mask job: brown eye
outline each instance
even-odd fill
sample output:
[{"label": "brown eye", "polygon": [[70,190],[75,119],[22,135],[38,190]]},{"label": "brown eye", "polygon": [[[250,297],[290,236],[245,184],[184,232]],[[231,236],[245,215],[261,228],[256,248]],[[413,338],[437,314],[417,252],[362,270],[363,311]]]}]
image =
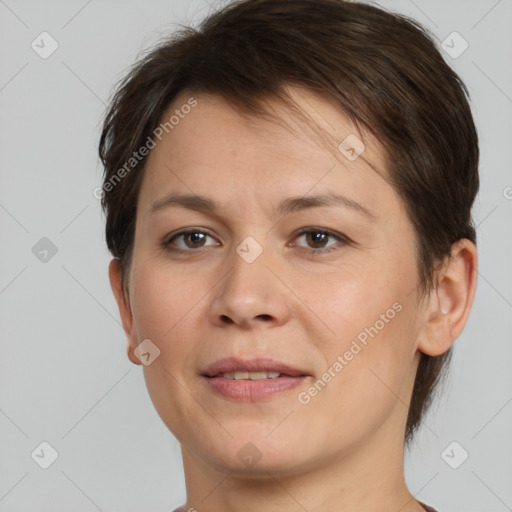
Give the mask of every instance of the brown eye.
[{"label": "brown eye", "polygon": [[[328,253],[339,249],[344,246],[349,244],[350,242],[346,236],[328,230],[316,228],[304,229],[298,234],[297,239],[303,237],[307,245],[308,246],[299,245],[297,246],[307,251],[309,249],[311,254],[324,253]],[[327,245],[330,239],[335,239],[336,242],[330,245]]]},{"label": "brown eye", "polygon": [[314,231],[310,231],[305,233],[306,241],[313,244],[313,248],[323,248],[328,241],[329,235],[323,232]]},{"label": "brown eye", "polygon": [[189,248],[195,248],[203,245],[206,235],[203,233],[195,232],[191,232],[183,235],[180,235],[184,237],[185,243]]},{"label": "brown eye", "polygon": [[165,242],[164,243],[164,248],[171,250],[192,250],[205,247],[205,241],[208,237],[212,238],[210,235],[203,231],[197,229],[193,230],[183,231],[174,235]]}]

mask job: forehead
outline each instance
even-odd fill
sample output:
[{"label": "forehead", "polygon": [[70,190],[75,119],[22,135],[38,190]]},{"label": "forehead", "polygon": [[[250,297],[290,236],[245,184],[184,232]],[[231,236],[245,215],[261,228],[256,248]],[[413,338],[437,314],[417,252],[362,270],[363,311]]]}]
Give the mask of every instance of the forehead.
[{"label": "forehead", "polygon": [[[138,202],[145,202],[171,188],[188,193],[214,193],[219,196],[230,191],[260,195],[265,200],[282,189],[297,195],[305,195],[309,188],[319,192],[338,188],[367,189],[367,195],[373,195],[369,182],[382,181],[386,177],[384,152],[376,140],[367,132],[362,135],[351,121],[333,102],[308,90],[289,87],[288,91],[299,107],[323,132],[321,136],[280,103],[270,101],[265,105],[277,119],[260,118],[240,112],[218,95],[182,91],[165,111],[160,126],[164,128],[161,139],[151,151],[146,164],[146,170]],[[346,152],[355,146],[356,152],[365,149],[360,155]]]},{"label": "forehead", "polygon": [[[320,150],[331,150],[334,157],[345,163],[350,160],[339,149],[340,143],[348,138],[353,140],[357,139],[366,146],[361,156],[362,160],[375,160],[383,171],[384,167],[382,160],[385,151],[376,138],[366,129],[362,134],[360,130],[331,98],[325,94],[320,94],[307,89],[288,85],[283,88],[293,101],[303,117],[299,118],[296,112],[292,112],[288,106],[275,99],[260,100],[260,104],[265,112],[265,117],[257,116],[243,111],[217,94],[184,90],[174,99],[162,116],[161,125],[173,117],[176,124],[164,135],[193,136],[201,137],[201,145],[195,148],[201,151],[204,145],[213,140],[216,149],[235,148],[241,141],[251,137],[254,145],[262,144],[271,150],[277,146],[280,152],[288,146],[291,150],[287,156],[312,150],[318,155]],[[223,132],[212,132],[207,136],[200,131],[214,128]],[[180,156],[180,146],[173,148],[176,156]],[[193,124],[197,134],[185,129]],[[192,103],[196,104],[192,109],[187,106]],[[232,136],[228,138],[220,138],[227,134]]]}]

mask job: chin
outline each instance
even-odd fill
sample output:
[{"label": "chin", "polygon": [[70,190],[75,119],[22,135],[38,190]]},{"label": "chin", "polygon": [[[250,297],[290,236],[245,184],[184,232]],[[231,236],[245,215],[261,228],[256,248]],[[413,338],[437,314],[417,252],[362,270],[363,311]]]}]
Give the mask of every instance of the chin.
[{"label": "chin", "polygon": [[255,450],[253,445],[246,444],[241,450],[245,453],[241,461],[237,454],[223,452],[216,458],[212,452],[208,454],[209,460],[209,464],[221,472],[231,472],[239,476],[243,477],[268,480],[269,473],[275,476],[289,476],[302,471],[301,467],[306,467],[308,463],[301,457],[299,458],[295,455],[290,454],[284,457],[271,452],[263,452]]},{"label": "chin", "polygon": [[259,429],[253,428],[245,428],[238,432],[232,427],[226,428],[234,437],[216,435],[211,439],[202,439],[197,441],[201,446],[197,450],[208,463],[217,470],[223,472],[231,472],[254,478],[268,478],[268,473],[286,475],[290,475],[300,471],[310,465],[315,457],[315,445],[310,438],[306,439],[305,435],[295,432],[295,436],[289,430],[283,429],[278,435],[277,431],[271,432],[276,425]]}]

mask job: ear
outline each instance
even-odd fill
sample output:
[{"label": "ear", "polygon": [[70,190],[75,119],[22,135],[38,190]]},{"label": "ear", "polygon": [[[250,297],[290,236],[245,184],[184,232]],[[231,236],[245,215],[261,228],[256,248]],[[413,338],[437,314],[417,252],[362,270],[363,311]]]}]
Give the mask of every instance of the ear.
[{"label": "ear", "polygon": [[448,351],[462,331],[465,325],[470,312],[476,290],[477,266],[477,251],[475,245],[467,239],[462,239],[453,244],[450,255],[445,261],[439,272],[436,285],[429,295],[426,312],[427,313],[426,322],[419,337],[418,349],[423,353],[433,356],[438,356]]},{"label": "ear", "polygon": [[134,351],[138,344],[137,335],[134,329],[132,312],[128,295],[123,288],[121,269],[119,257],[111,260],[109,267],[109,274],[110,284],[117,303],[124,330],[128,339],[127,354],[131,362],[138,365],[142,364],[140,360],[135,356]]}]

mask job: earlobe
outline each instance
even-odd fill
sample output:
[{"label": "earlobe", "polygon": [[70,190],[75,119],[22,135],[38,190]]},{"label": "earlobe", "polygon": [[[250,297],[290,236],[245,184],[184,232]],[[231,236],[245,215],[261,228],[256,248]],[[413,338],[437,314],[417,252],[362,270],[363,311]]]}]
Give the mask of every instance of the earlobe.
[{"label": "earlobe", "polygon": [[124,331],[125,331],[128,341],[127,354],[131,362],[140,366],[141,362],[134,354],[134,349],[137,341],[136,336],[133,332],[133,317],[129,300],[123,288],[122,276],[121,271],[120,262],[118,258],[113,258],[109,265],[109,277],[111,288],[116,300],[118,307]]},{"label": "earlobe", "polygon": [[437,282],[434,290],[432,290],[428,301],[428,308],[426,321],[419,339],[418,349],[422,352],[432,356],[438,356],[448,351],[462,331],[469,316],[476,289],[477,263],[477,253],[475,245],[467,239],[462,239],[453,244],[450,257],[448,257],[439,272]]}]

